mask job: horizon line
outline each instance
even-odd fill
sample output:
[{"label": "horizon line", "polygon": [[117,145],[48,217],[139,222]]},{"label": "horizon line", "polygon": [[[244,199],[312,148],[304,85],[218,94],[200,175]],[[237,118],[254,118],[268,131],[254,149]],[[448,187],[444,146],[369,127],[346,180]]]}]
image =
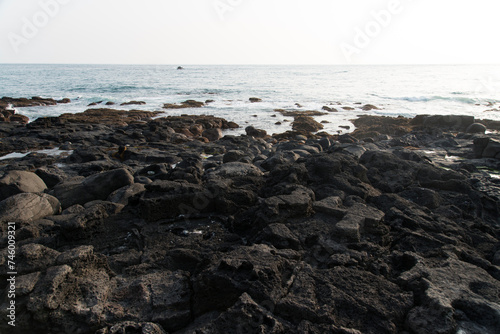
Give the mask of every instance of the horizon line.
[{"label": "horizon line", "polygon": [[184,66],[258,66],[480,66],[478,65],[486,66],[495,66],[500,65],[500,63],[378,63],[356,64],[345,64],[341,63],[333,64],[318,64],[296,63],[292,64],[282,63],[283,64],[275,63],[264,64],[262,63],[257,64],[255,63],[233,63],[235,64],[227,63],[222,63],[218,64],[214,63],[203,64],[203,63],[198,64],[194,63],[181,64],[175,63],[42,63],[4,62],[6,63],[0,62],[0,65],[88,65],[111,66]]}]

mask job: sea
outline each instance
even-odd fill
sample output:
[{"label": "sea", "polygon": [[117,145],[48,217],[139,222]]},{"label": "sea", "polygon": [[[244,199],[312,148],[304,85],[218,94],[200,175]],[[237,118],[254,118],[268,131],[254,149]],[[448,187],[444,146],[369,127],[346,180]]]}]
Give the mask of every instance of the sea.
[{"label": "sea", "polygon": [[[72,103],[53,106],[18,108],[18,112],[29,117],[31,121],[40,117],[57,116],[64,113],[79,113],[91,108],[104,108],[108,100],[117,104],[108,108],[123,109],[135,109],[165,112],[158,117],[184,114],[217,116],[240,124],[240,129],[228,130],[236,135],[244,132],[245,127],[250,125],[265,130],[271,134],[290,130],[293,117],[285,117],[275,109],[295,111],[321,111],[325,105],[338,111],[315,117],[318,122],[324,122],[324,130],[332,134],[349,132],[355,129],[351,121],[361,115],[376,115],[412,117],[419,114],[472,115],[479,119],[500,120],[500,65],[226,65],[81,65],[31,64],[0,64],[0,97],[27,97],[38,96],[57,99],[70,98]],[[168,110],[162,108],[165,103],[179,103],[186,100],[214,101],[201,108]],[[140,106],[119,106],[132,100],[147,102]],[[361,108],[367,104],[375,105],[378,109],[366,111]],[[255,103],[249,102],[252,97],[261,98],[261,102]],[[89,107],[89,103],[104,101],[96,107]]]}]

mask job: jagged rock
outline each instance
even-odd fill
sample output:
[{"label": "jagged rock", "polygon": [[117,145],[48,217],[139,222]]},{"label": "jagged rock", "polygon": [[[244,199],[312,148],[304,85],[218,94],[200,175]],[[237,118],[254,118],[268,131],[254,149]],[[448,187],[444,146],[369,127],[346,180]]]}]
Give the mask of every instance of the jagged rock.
[{"label": "jagged rock", "polygon": [[[308,265],[304,265],[302,269],[294,272],[294,279],[289,287],[288,294],[276,304],[275,313],[296,323],[305,320],[315,323],[335,323],[335,325],[353,329],[349,331],[338,331],[338,333],[354,333],[358,330],[363,333],[375,333],[394,332],[394,328],[400,327],[406,313],[413,304],[412,294],[404,291],[395,284],[391,283],[384,278],[355,268],[338,267],[326,270],[315,271]],[[357,290],[352,291],[355,285]]]},{"label": "jagged rock", "polygon": [[342,219],[341,221],[336,224],[336,230],[339,236],[343,239],[345,239],[351,242],[359,242],[361,234],[360,233],[361,228],[364,223],[364,217],[359,216],[355,214],[348,212]]},{"label": "jagged rock", "polygon": [[57,256],[56,263],[59,265],[65,265],[63,264],[74,265],[76,262],[89,260],[93,257],[94,246],[80,246],[72,249],[61,254]]},{"label": "jagged rock", "polygon": [[58,199],[47,194],[31,193],[22,193],[10,197],[0,202],[0,221],[7,222],[5,221],[21,222],[34,221],[52,215],[59,213],[61,210],[61,204]]},{"label": "jagged rock", "polygon": [[60,289],[61,284],[65,281],[67,277],[73,270],[72,268],[66,265],[56,266],[48,268],[44,277],[39,281],[30,297],[27,309],[29,310],[37,315],[37,320],[41,321],[46,320],[48,315],[46,310],[53,310],[58,308],[65,298],[64,293]]},{"label": "jagged rock", "polygon": [[267,303],[260,305],[253,300],[247,293],[243,293],[239,298],[234,305],[221,314],[215,319],[199,326],[199,330],[205,333],[253,333],[258,331],[264,333],[281,333],[292,332],[295,326],[283,319],[278,319],[267,307],[271,304]]},{"label": "jagged rock", "polygon": [[472,328],[473,332],[494,333],[500,329],[500,311],[498,294],[491,292],[500,290],[500,284],[481,268],[459,260],[454,254],[448,254],[446,259],[436,259],[422,260],[410,270],[403,273],[399,278],[401,282],[419,294],[419,298],[424,303],[411,309],[407,317],[408,327],[415,333],[425,333],[434,332],[443,333],[460,332]]},{"label": "jagged rock", "polygon": [[266,198],[261,201],[259,210],[256,215],[260,221],[267,223],[280,223],[285,221],[289,218],[296,217],[302,217],[311,215],[313,211],[312,204],[314,202],[315,196],[314,192],[309,189],[302,186],[291,186],[282,194]]},{"label": "jagged rock", "polygon": [[268,244],[273,246],[279,249],[288,249],[299,250],[300,246],[300,242],[296,236],[283,224],[270,224],[257,236],[256,240],[259,242]]},{"label": "jagged rock", "polygon": [[[500,195],[496,174],[498,160],[482,157],[485,150],[499,134],[475,135],[442,128],[424,128],[418,120],[385,117],[359,118],[371,141],[352,133],[352,137],[327,136],[320,140],[294,131],[276,140],[229,135],[215,142],[203,143],[193,140],[177,145],[171,142],[175,131],[199,135],[203,129],[227,129],[229,123],[216,117],[187,115],[108,126],[91,123],[79,124],[57,118],[40,119],[26,126],[0,123],[1,151],[57,147],[75,151],[70,157],[43,157],[33,154],[1,164],[2,174],[12,170],[35,170],[48,187],[66,191],[83,202],[37,220],[16,221],[16,330],[0,321],[1,333],[64,333],[173,332],[178,334],[244,332],[324,333],[499,333],[500,253],[499,249]],[[0,266],[7,268],[9,259],[7,223],[0,223]],[[89,193],[83,184],[106,188],[118,168],[125,184],[109,186],[105,194]],[[129,144],[123,159],[112,156],[123,143]],[[6,318],[6,294],[0,300],[0,318]],[[352,150],[359,148],[368,150],[360,157]],[[473,140],[479,155],[473,160]],[[15,196],[42,196],[35,193],[22,193]],[[17,201],[11,201],[18,213]]]},{"label": "jagged rock", "polygon": [[0,180],[0,201],[5,199],[11,196],[21,193],[40,193],[44,191],[47,187],[43,180],[36,174],[31,172],[14,170],[6,173]]},{"label": "jagged rock", "polygon": [[[287,282],[293,272],[293,263],[289,258],[288,254],[266,245],[259,244],[251,246],[243,246],[233,251],[227,253],[222,257],[216,260],[197,277],[193,280],[194,298],[195,302],[193,306],[194,315],[200,315],[211,310],[225,310],[233,305],[245,291],[257,302],[268,301],[275,303],[285,291]],[[296,258],[297,254],[292,253]]]},{"label": "jagged rock", "polygon": [[134,321],[143,321],[156,323],[169,332],[177,330],[187,325],[192,317],[190,306],[192,295],[190,288],[189,276],[184,272],[178,271],[174,272],[166,271],[146,274],[134,279],[125,280],[119,277],[112,280],[118,286],[110,295],[107,303],[108,319],[116,321],[122,321],[126,319]]},{"label": "jagged rock", "polygon": [[112,203],[100,202],[98,201],[94,203],[91,203],[85,207],[83,211],[75,214],[70,214],[48,217],[60,226],[63,235],[70,240],[75,240],[82,239],[98,232],[103,220],[113,214],[120,212],[123,207],[123,205]]},{"label": "jagged rock", "polygon": [[333,216],[338,219],[342,219],[348,210],[342,207],[342,199],[337,196],[332,196],[324,199],[320,201],[316,201],[313,206],[314,210],[318,212],[322,212]]}]

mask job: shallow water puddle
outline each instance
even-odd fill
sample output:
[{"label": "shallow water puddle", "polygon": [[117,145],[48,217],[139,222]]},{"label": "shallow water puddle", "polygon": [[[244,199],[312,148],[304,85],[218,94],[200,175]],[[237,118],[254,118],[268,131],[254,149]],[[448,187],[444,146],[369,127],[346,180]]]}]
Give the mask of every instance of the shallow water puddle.
[{"label": "shallow water puddle", "polygon": [[22,158],[26,156],[32,152],[22,153],[18,152],[14,152],[9,154],[8,154],[4,156],[0,157],[0,160],[5,160],[9,159]]},{"label": "shallow water puddle", "polygon": [[45,154],[51,156],[57,157],[64,156],[68,156],[72,154],[74,150],[61,150],[58,148],[54,148],[52,149],[47,149],[30,152],[23,153],[19,152],[16,152],[10,153],[4,156],[0,157],[0,160],[23,158],[32,153]]}]

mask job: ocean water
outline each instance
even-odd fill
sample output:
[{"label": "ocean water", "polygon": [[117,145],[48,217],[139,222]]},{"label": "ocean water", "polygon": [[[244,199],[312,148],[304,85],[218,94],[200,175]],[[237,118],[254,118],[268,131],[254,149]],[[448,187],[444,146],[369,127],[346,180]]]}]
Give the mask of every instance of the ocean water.
[{"label": "ocean water", "polygon": [[[194,114],[214,115],[237,123],[243,128],[232,131],[236,134],[243,133],[246,126],[251,125],[275,133],[291,130],[292,117],[284,117],[273,109],[302,110],[320,110],[324,106],[333,107],[340,111],[316,117],[317,121],[326,121],[325,130],[331,133],[348,132],[343,126],[352,126],[351,120],[362,114],[370,114],[411,117],[420,114],[460,114],[473,115],[477,118],[500,120],[500,65],[430,65],[364,66],[326,65],[322,66],[232,65],[186,65],[183,70],[177,70],[177,65],[40,65],[0,64],[0,96],[21,97],[39,96],[57,99],[69,97],[72,103],[44,107],[18,108],[18,112],[28,116],[32,120],[41,117],[82,112],[88,108],[89,103],[99,101],[112,101],[118,104],[109,108],[124,109],[161,110],[167,115]],[[177,103],[188,99],[200,101],[212,100],[216,101],[200,109],[163,110],[163,103]],[[144,101],[148,104],[140,106],[118,106],[132,100]],[[373,104],[381,110],[364,111],[360,108],[366,104]],[[263,100],[259,103],[250,103],[249,97],[257,97]],[[344,110],[346,106],[355,110]]]}]

